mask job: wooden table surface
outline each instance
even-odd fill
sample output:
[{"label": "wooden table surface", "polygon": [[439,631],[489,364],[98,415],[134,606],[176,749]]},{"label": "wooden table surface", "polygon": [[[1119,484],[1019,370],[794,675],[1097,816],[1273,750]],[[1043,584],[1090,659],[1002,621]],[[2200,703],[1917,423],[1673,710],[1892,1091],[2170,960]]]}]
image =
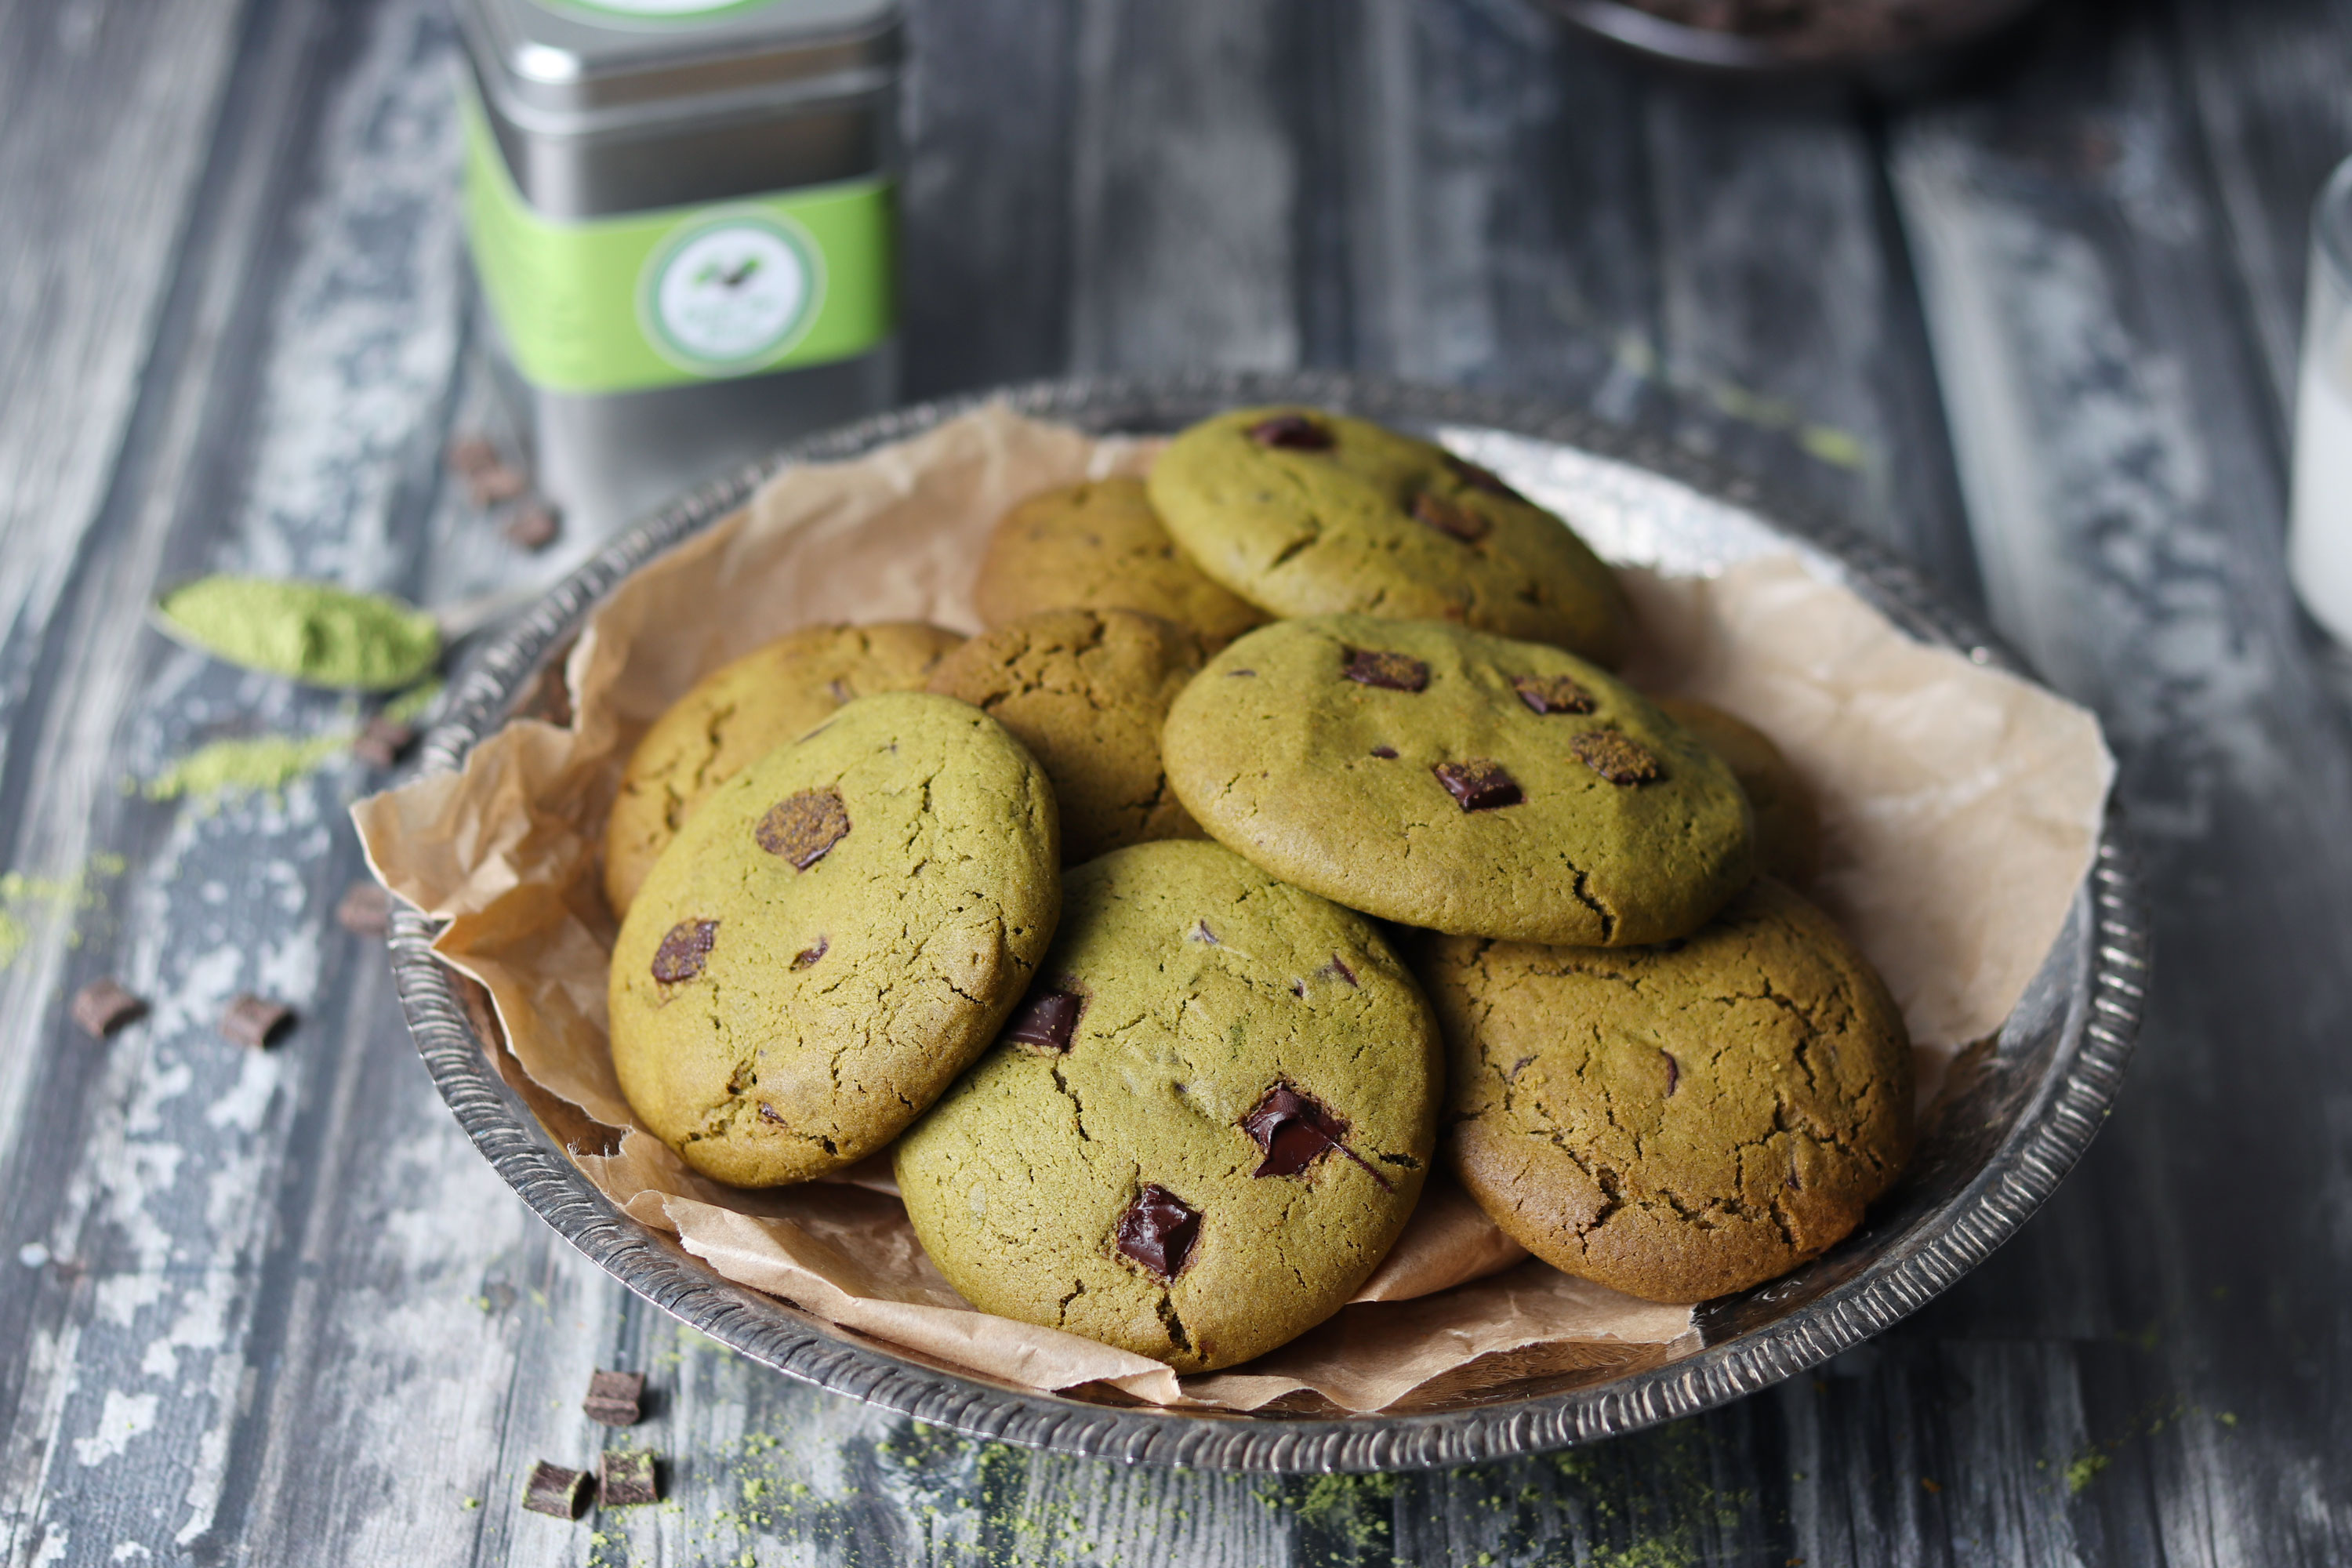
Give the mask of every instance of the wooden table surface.
[{"label": "wooden table surface", "polygon": [[[0,1536],[8,1563],[941,1563],[2330,1564],[2352,1560],[2352,753],[2334,663],[2294,608],[2282,567],[2284,488],[2309,198],[2352,139],[2352,5],[2336,0],[2162,0],[2063,5],[1980,85],[1899,110],[1763,105],[1654,79],[1569,38],[1524,0],[916,0],[906,121],[907,390],[919,395],[1068,371],[1323,364],[1537,394],[1674,435],[1886,538],[2108,722],[2154,897],[2157,981],[2137,1065],[2105,1137],[2023,1235],[1913,1321],[1824,1368],[1708,1415],[1582,1451],[1452,1472],[1309,1483],[1123,1468],[969,1442],[787,1382],[661,1319],[556,1241],[471,1152],[410,1051],[380,949],[331,920],[361,863],[343,807],[386,780],[340,750],[352,704],[204,662],[142,629],[156,585],[217,568],[325,577],[443,604],[563,568],[506,545],[442,471],[446,437],[490,416],[456,203],[455,32],[438,0],[0,0]],[[604,1436],[577,1409],[592,1366],[647,1370],[670,1503],[567,1525],[518,1509],[532,1461],[589,1462]],[[322,737],[310,768],[275,791],[154,799],[177,760],[224,738]],[[66,999],[106,973],[153,1000],[152,1016],[100,1045],[71,1026]],[[225,1043],[215,1020],[241,989],[293,1003],[300,1025],[267,1054]]]}]

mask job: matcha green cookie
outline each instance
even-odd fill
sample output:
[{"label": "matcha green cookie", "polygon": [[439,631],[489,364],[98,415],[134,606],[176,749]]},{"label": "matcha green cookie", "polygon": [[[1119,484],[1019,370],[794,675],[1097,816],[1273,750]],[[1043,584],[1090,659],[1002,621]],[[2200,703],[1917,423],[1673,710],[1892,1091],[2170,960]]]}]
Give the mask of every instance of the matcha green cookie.
[{"label": "matcha green cookie", "polygon": [[1212,660],[1176,701],[1162,736],[1169,777],[1183,805],[1213,837],[1277,876],[1381,918],[1460,934],[1614,947],[1660,941],[1694,931],[1750,876],[1749,811],[1728,766],[1629,687],[1560,649],[1433,624],[1334,615],[1277,623],[1240,639]]},{"label": "matcha green cookie", "polygon": [[972,703],[1000,721],[1034,754],[1052,780],[1061,809],[1065,858],[1073,864],[1130,843],[1200,834],[1166,784],[1158,739],[1171,702],[1201,666],[1202,648],[1191,631],[1159,617],[1122,609],[1063,609],[1039,612],[978,636],[942,659],[929,677],[929,690]]},{"label": "matcha green cookie", "polygon": [[1448,1037],[1451,1127],[1447,1152],[1468,1190],[1506,1233],[1560,1269],[1654,1300],[1688,1303],[1746,1289],[1805,1262],[1848,1235],[1907,1161],[1913,1143],[1913,1072],[1904,1022],[1876,973],[1823,913],[1781,884],[1761,880],[1689,941],[1620,952],[1433,938],[1420,967]]},{"label": "matcha green cookie", "polygon": [[1066,1330],[1192,1372],[1232,1365],[1280,1345],[1339,1310],[1389,1251],[1414,1206],[1432,1155],[1439,1086],[1437,1034],[1419,988],[1368,921],[1266,875],[1211,843],[1165,841],[1119,850],[1069,872],[1060,936],[1003,1041],[898,1143],[897,1178],[918,1237],[950,1282],[982,1311]]},{"label": "matcha green cookie", "polygon": [[1757,863],[1760,872],[1801,884],[1811,879],[1819,865],[1820,822],[1811,796],[1775,743],[1759,730],[1722,710],[1693,699],[1655,696],[1654,704],[1721,756],[1731,768],[1750,804],[1755,818]]},{"label": "matcha green cookie", "polygon": [[1627,607],[1612,573],[1563,521],[1514,492],[1494,475],[1434,446],[1363,421],[1303,409],[1258,407],[1222,415],[1185,430],[1160,457],[1148,480],[1150,500],[1178,546],[1209,576],[1267,612],[1287,616],[1348,612],[1451,621],[1502,635],[1557,644],[1609,666],[1622,658],[1628,637]]},{"label": "matcha green cookie", "polygon": [[1058,608],[1129,609],[1152,614],[1193,630],[1208,648],[1220,647],[1268,617],[1201,573],[1175,546],[1150,504],[1141,479],[1117,478],[1057,488],[1030,498],[1008,512],[992,532],[974,585],[974,603],[987,626],[1001,626],[1037,611]]},{"label": "matcha green cookie", "polygon": [[963,639],[952,632],[920,623],[888,623],[867,626],[818,626],[791,633],[713,672],[698,682],[649,729],[630,758],[607,824],[604,878],[607,899],[615,913],[625,915],[650,868],[703,798],[720,784],[780,743],[800,738],[852,699],[878,692],[920,689],[937,661]]},{"label": "matcha green cookie", "polygon": [[612,1055],[621,1086],[638,1119],[700,1173],[740,1186],[783,1185],[849,1165],[890,1142],[986,1047],[1029,982],[1051,938],[1059,907],[1058,835],[1050,783],[1001,726],[968,706],[925,693],[890,693],[849,702],[808,738],[775,750],[710,795],[660,858],[624,921],[611,959],[609,999]]}]

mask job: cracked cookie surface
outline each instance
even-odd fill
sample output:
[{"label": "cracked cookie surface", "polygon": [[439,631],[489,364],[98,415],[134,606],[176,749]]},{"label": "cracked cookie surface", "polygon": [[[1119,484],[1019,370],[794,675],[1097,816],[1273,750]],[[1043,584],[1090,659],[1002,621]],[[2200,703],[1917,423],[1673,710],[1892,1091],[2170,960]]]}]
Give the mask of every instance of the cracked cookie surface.
[{"label": "cracked cookie surface", "polygon": [[1121,849],[1067,873],[1062,930],[1012,1031],[898,1143],[897,1177],[918,1237],[948,1279],[982,1310],[1063,1329],[1194,1372],[1232,1364],[1284,1343],[1342,1306],[1391,1247],[1416,1202],[1433,1153],[1439,1085],[1437,1033],[1419,987],[1368,920],[1270,877],[1214,844],[1172,840]]},{"label": "cracked cookie surface", "polygon": [[929,678],[929,690],[972,703],[1003,724],[1035,757],[1052,780],[1062,812],[1064,855],[1073,864],[1129,844],[1201,834],[1168,785],[1161,764],[1159,736],[1171,701],[1202,665],[1202,648],[1192,632],[1160,617],[1122,609],[1060,609],[1039,612],[978,636],[940,660]]},{"label": "cracked cookie surface", "polygon": [[1507,1235],[1560,1269],[1654,1300],[1690,1303],[1748,1288],[1784,1273],[1845,1237],[1899,1173],[1913,1147],[1913,1068],[1904,1023],[1877,975],[1825,914],[1781,884],[1761,879],[1688,942],[1626,951],[1572,949],[1434,936],[1415,955],[1449,1043],[1449,1157],[1471,1194]]},{"label": "cracked cookie surface", "polygon": [[1255,408],[1216,416],[1181,433],[1156,461],[1148,481],[1150,498],[1177,545],[1209,576],[1263,610],[1287,616],[1353,612],[1441,620],[1565,647],[1610,666],[1622,658],[1629,632],[1626,604],[1611,571],[1564,521],[1512,491],[1495,476],[1433,445],[1367,422],[1302,408]]},{"label": "cracked cookie surface", "polygon": [[974,603],[985,625],[996,627],[1040,610],[1061,608],[1126,609],[1155,615],[1192,630],[1208,648],[1219,647],[1268,619],[1265,614],[1206,576],[1178,549],[1150,503],[1142,479],[1116,478],[1057,488],[1031,497],[1009,511],[992,533],[974,586]]},{"label": "cracked cookie surface", "polygon": [[740,1186],[777,1186],[842,1168],[883,1146],[933,1101],[994,1037],[1050,942],[1059,906],[1058,825],[1049,781],[1001,726],[970,706],[925,693],[889,693],[852,701],[804,740],[775,750],[712,794],[657,862],[624,921],[612,956],[608,995],[613,1060],[636,1116],[700,1173]]},{"label": "cracked cookie surface", "polygon": [[1358,910],[1412,925],[1468,935],[1586,945],[1630,945],[1666,940],[1696,931],[1749,878],[1749,810],[1727,765],[1629,687],[1561,649],[1438,624],[1334,615],[1281,622],[1242,637],[1213,658],[1176,700],[1162,736],[1168,776],[1188,811],[1213,837],[1275,874]]},{"label": "cracked cookie surface", "polygon": [[1654,697],[1654,703],[1726,761],[1750,803],[1755,825],[1756,860],[1759,872],[1801,885],[1812,879],[1820,861],[1819,813],[1811,794],[1778,746],[1761,731],[1723,710],[1691,698]]},{"label": "cracked cookie surface", "polygon": [[699,804],[726,781],[778,745],[808,733],[848,700],[886,691],[919,689],[940,658],[964,640],[958,634],[920,622],[805,627],[770,643],[704,677],[656,721],[632,752],[607,824],[604,876],[608,902],[616,914],[625,915],[652,866]]}]

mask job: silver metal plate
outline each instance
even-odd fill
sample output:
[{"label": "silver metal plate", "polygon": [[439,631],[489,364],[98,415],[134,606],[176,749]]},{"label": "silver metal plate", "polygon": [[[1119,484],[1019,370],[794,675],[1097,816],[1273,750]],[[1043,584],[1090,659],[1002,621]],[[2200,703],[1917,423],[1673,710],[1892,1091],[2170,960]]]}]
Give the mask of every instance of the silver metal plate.
[{"label": "silver metal plate", "polygon": [[[1943,1290],[2014,1232],[2078,1160],[2114,1100],[2132,1048],[2146,986],[2146,915],[2120,819],[2111,805],[2096,858],[2059,939],[1996,1041],[1958,1063],[1911,1169],[1853,1237],[1792,1275],[1698,1309],[1699,1347],[1666,1363],[1512,1385],[1422,1414],[1332,1418],[1221,1415],[1112,1406],[1011,1387],[855,1339],[774,1299],[728,1281],[663,1237],[627,1218],[591,1185],[502,1077],[454,975],[428,952],[436,927],[411,910],[397,916],[391,942],[400,994],[421,1056],[459,1121],[491,1164],[553,1228],[633,1290],[695,1328],[789,1375],[976,1436],[1118,1460],[1285,1473],[1417,1468],[1490,1460],[1612,1436],[1727,1402],[1818,1363],[1881,1331]],[[1706,569],[1768,550],[1790,550],[1853,587],[1916,637],[2025,674],[1999,643],[1868,540],[1778,505],[1677,448],[1539,405],[1333,375],[1248,374],[1034,384],[1000,395],[1022,412],[1099,431],[1169,431],[1228,405],[1308,402],[1434,434],[1554,505],[1570,501],[1604,554],[1679,569]],[[809,441],[686,497],[621,538],[488,647],[452,681],[450,716],[426,740],[425,768],[447,771],[529,698],[596,602],[633,569],[740,506],[761,479],[789,462],[845,458],[927,429],[977,403],[968,398],[892,413]]]}]

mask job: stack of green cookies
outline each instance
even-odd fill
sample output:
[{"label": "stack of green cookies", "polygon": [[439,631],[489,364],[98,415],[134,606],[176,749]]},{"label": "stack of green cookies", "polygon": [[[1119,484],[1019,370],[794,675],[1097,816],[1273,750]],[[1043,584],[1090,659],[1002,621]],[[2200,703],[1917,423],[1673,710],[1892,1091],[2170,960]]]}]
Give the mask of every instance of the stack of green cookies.
[{"label": "stack of green cookies", "polygon": [[707,1175],[755,1187],[812,1179],[888,1148],[914,1230],[944,1275],[979,1309],[1086,1335],[1193,1372],[1235,1364],[1287,1342],[1349,1300],[1397,1239],[1440,1156],[1499,1227],[1553,1267],[1658,1301],[1697,1301],[1769,1280],[1847,1237],[1908,1158],[1913,1134],[1909,1046],[1885,987],[1830,919],[1794,890],[1819,854],[1803,788],[1767,737],[1712,708],[1648,699],[1610,673],[1638,636],[1614,576],[1567,525],[1484,469],[1423,440],[1312,408],[1223,414],[1179,435],[1144,480],[1099,480],[1031,498],[998,526],[974,594],[989,629],[965,642],[930,626],[813,627],[709,677],[651,731],[629,764],[608,837],[606,889],[624,921],[612,965],[614,1065],[639,1119]]}]

